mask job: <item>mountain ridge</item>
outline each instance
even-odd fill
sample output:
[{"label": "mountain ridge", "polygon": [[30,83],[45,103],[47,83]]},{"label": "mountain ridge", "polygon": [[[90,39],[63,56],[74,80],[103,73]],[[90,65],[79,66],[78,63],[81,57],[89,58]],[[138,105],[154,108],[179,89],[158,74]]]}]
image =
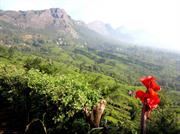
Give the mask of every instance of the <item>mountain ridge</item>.
[{"label": "mountain ridge", "polygon": [[4,43],[5,44],[15,44],[19,42],[23,42],[25,44],[33,44],[37,45],[37,44],[41,45],[42,43],[43,42],[56,43],[59,45],[63,45],[67,46],[67,44],[76,45],[78,45],[82,47],[87,45],[90,47],[101,49],[108,49],[115,46],[121,46],[123,43],[125,47],[127,44],[121,42],[117,40],[110,37],[105,36],[93,30],[88,28],[87,24],[86,24],[82,21],[77,20],[73,20],[65,11],[65,10],[58,8],[50,8],[52,9],[39,10],[17,11],[0,11],[0,41]]},{"label": "mountain ridge", "polygon": [[[48,29],[48,31],[54,32],[58,33],[58,31],[65,34],[65,35],[69,35],[73,37],[74,39],[78,39],[81,38],[79,34],[79,29],[83,29],[85,28],[87,32],[82,34],[86,34],[93,33],[95,36],[92,38],[103,38],[105,41],[107,37],[107,39],[114,40],[115,42],[119,42],[119,44],[123,44],[121,42],[133,43],[132,42],[132,37],[131,37],[127,34],[120,31],[120,29],[115,29],[109,24],[102,22],[99,25],[101,28],[97,28],[96,24],[93,26],[90,25],[78,20],[74,20],[68,15],[64,9],[56,8],[49,8],[51,9],[38,10],[16,11],[12,11],[10,10],[6,11],[0,10],[0,21],[10,24],[17,28],[21,30],[25,30],[32,29],[37,31],[38,30],[44,30]],[[95,22],[99,24],[99,21]],[[103,31],[102,33],[102,27],[103,29],[104,27]],[[53,31],[51,30],[54,29]]]},{"label": "mountain ridge", "polygon": [[69,32],[74,38],[78,38],[78,36],[76,32],[73,28],[74,23],[70,16],[66,13],[64,9],[54,8],[50,8],[52,9],[38,10],[20,11],[0,11],[0,20],[18,27],[18,28],[25,29],[31,28],[36,29],[41,29],[50,28],[52,27],[58,29],[64,30],[65,32]]},{"label": "mountain ridge", "polygon": [[87,24],[89,29],[93,30],[98,33],[105,36],[110,37],[112,38],[123,42],[131,43],[135,42],[134,41],[133,35],[132,37],[128,32],[129,32],[125,27],[121,26],[117,28],[113,28],[110,24],[102,22],[103,21],[95,21],[91,22]]}]

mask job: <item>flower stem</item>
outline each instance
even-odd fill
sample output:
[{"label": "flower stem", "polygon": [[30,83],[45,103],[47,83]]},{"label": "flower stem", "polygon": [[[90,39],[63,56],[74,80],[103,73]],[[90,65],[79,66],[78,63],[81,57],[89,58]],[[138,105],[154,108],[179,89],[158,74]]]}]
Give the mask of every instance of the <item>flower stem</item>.
[{"label": "flower stem", "polygon": [[146,105],[143,104],[143,106],[141,114],[141,133],[139,134],[146,134],[146,124],[147,116]]}]

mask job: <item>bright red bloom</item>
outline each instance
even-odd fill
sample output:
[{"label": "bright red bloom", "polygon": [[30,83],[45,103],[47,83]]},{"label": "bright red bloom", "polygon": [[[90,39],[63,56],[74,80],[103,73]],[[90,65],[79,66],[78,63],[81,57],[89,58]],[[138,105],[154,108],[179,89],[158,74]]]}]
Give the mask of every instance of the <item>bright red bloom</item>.
[{"label": "bright red bloom", "polygon": [[136,90],[136,94],[135,97],[140,99],[142,102],[143,104],[146,98],[146,93],[144,91],[138,90],[137,92]]},{"label": "bright red bloom", "polygon": [[148,87],[149,89],[151,81],[154,80],[155,80],[155,78],[151,76],[146,76],[148,77],[144,77],[139,80],[144,84],[144,87],[145,85],[147,89]]},{"label": "bright red bloom", "polygon": [[150,86],[151,84],[151,88],[155,91],[159,91],[160,90],[160,86],[154,81],[156,80],[152,80]]},{"label": "bright red bloom", "polygon": [[152,110],[157,107],[157,106],[160,102],[160,100],[157,94],[157,93],[154,92],[153,94],[142,92],[144,91],[139,90],[137,91],[136,92],[136,96],[135,97],[140,99],[142,103],[148,105],[149,109]]},{"label": "bright red bloom", "polygon": [[148,91],[149,95],[152,96],[157,96],[158,95],[155,90],[154,92],[154,89],[150,88],[149,88]]},{"label": "bright red bloom", "polygon": [[143,104],[148,106],[148,107],[150,111],[157,107],[160,102],[160,100],[156,91],[160,90],[160,86],[157,84],[155,80],[156,80],[156,78],[152,76],[147,76],[149,77],[145,77],[140,79],[142,83],[146,86],[147,90],[146,92],[140,90],[136,91],[136,95],[135,97],[140,99]]},{"label": "bright red bloom", "polygon": [[154,97],[147,98],[147,104],[151,111],[152,110],[155,108],[157,108],[157,107],[160,102],[160,100],[158,96],[152,96]]},{"label": "bright red bloom", "polygon": [[146,76],[148,77],[144,77],[140,79],[141,81],[144,85],[144,87],[145,85],[147,89],[151,88],[156,91],[160,90],[160,86],[157,84],[155,80],[156,80],[156,78],[152,76]]}]

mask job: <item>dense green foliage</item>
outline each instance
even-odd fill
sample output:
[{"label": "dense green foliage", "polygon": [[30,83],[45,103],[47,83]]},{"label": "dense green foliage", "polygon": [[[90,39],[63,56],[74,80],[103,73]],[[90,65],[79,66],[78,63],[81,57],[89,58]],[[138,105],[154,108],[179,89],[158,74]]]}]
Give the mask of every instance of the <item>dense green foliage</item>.
[{"label": "dense green foliage", "polygon": [[84,79],[77,75],[71,76],[72,75],[64,76],[65,75],[59,76],[52,76],[42,73],[37,70],[32,69],[26,72],[22,70],[14,70],[9,65],[9,69],[1,72],[1,94],[4,100],[13,105],[15,111],[20,114],[26,113],[25,121],[29,122],[29,119],[36,118],[40,118],[47,122],[47,127],[49,124],[49,122],[54,122],[54,126],[56,124],[60,124],[65,123],[72,119],[76,114],[81,113],[82,108],[85,104],[90,107],[94,105],[100,96],[96,90],[92,90],[86,82],[81,80]]}]

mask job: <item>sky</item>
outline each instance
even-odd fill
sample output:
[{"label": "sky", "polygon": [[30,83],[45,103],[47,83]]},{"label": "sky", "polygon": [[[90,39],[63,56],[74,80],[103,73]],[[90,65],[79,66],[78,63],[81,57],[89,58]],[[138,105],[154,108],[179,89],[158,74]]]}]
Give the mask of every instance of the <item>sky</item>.
[{"label": "sky", "polygon": [[122,26],[126,27],[128,29],[133,33],[134,33],[138,41],[144,43],[148,43],[154,46],[162,47],[167,49],[180,51],[180,0],[0,0],[0,9],[5,10],[35,10],[46,9],[56,7],[65,9],[65,10],[72,18],[77,20],[81,20],[87,23],[91,22],[95,20],[100,20],[106,23],[110,24],[115,28]]}]

